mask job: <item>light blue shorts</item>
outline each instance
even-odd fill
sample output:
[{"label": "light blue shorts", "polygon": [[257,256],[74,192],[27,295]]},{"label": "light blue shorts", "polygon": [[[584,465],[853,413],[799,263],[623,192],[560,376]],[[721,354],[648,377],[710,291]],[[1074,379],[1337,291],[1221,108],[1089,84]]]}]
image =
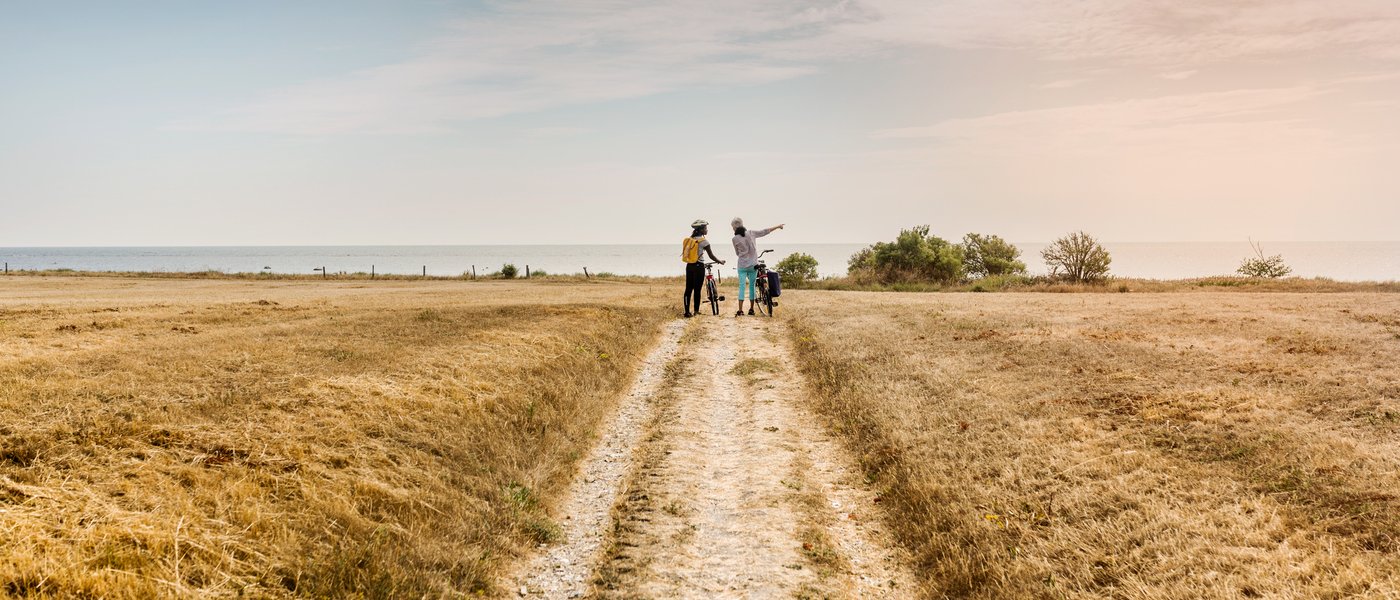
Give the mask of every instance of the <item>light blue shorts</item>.
[{"label": "light blue shorts", "polygon": [[[739,288],[738,292],[740,301],[747,299],[752,300],[756,299],[756,268],[752,267],[748,268],[739,268],[738,272]],[[745,287],[747,284],[748,296],[745,296]]]}]

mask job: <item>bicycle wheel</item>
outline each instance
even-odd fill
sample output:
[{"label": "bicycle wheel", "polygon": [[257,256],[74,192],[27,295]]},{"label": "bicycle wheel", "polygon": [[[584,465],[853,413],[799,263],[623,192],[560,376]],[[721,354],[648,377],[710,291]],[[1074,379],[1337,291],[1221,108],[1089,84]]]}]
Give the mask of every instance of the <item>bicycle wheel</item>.
[{"label": "bicycle wheel", "polygon": [[714,280],[710,280],[706,282],[707,296],[707,302],[711,304],[712,308],[712,315],[719,315],[719,302]]},{"label": "bicycle wheel", "polygon": [[766,316],[772,316],[771,311],[772,310],[771,299],[769,296],[766,283],[761,278],[757,286],[757,295],[754,303],[758,305],[758,312]]},{"label": "bicycle wheel", "polygon": [[772,317],[773,315],[774,303],[771,295],[769,294],[767,289],[765,288],[764,298],[764,302],[766,306],[766,312],[767,316]]}]

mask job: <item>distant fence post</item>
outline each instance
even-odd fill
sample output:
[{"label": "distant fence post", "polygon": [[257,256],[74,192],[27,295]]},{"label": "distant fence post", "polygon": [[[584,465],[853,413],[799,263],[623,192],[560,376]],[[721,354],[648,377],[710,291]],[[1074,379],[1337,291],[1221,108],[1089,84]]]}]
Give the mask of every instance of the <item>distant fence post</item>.
[{"label": "distant fence post", "polygon": [[374,279],[376,275],[375,270],[375,265],[371,265],[371,278]]},{"label": "distant fence post", "polygon": [[587,267],[583,267],[583,271],[586,279],[590,279],[591,277],[589,274]]},{"label": "distant fence post", "polygon": [[423,277],[427,278],[426,277],[426,266],[425,264],[422,268]]},{"label": "distant fence post", "polygon": [[524,266],[526,266],[526,276],[525,276],[527,279],[530,278],[530,268],[528,264]]},{"label": "distant fence post", "polygon": [[471,266],[472,278],[475,281],[477,277],[475,264]]}]

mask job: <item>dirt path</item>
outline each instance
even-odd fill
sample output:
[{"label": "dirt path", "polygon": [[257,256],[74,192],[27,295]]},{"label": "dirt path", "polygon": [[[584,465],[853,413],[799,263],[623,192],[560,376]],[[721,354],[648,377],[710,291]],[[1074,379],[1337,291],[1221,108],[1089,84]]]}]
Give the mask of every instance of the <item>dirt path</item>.
[{"label": "dirt path", "polygon": [[[582,506],[572,500],[561,515],[607,515],[567,518],[565,541],[542,556],[568,555],[570,563],[532,564],[517,590],[532,597],[673,598],[897,598],[912,590],[912,581],[880,525],[873,493],[863,486],[858,471],[817,419],[803,408],[803,389],[778,321],[758,318],[708,318],[694,321],[670,368],[648,369],[662,384],[642,379],[637,388],[652,390],[649,416],[614,425],[638,429],[619,438],[639,441],[630,454],[630,474],[612,481],[615,503],[600,506],[610,495],[586,490]],[[593,491],[607,477],[594,473],[591,459],[575,487]]]},{"label": "dirt path", "polygon": [[643,431],[655,412],[655,400],[662,391],[665,367],[676,357],[685,323],[676,320],[665,327],[660,344],[647,356],[636,380],[603,433],[601,439],[581,464],[581,473],[575,480],[566,499],[559,509],[557,521],[560,525],[563,543],[542,547],[540,552],[524,564],[513,579],[515,589],[549,598],[574,598],[582,596],[591,586],[590,575],[611,529],[610,511],[616,502],[619,491],[635,468],[635,451]]}]

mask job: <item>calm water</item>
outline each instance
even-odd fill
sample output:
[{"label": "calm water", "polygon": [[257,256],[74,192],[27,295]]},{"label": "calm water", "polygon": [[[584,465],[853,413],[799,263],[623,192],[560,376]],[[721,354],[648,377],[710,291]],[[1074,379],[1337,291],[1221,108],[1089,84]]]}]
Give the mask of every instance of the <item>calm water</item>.
[{"label": "calm water", "polygon": [[[169,247],[67,248],[0,248],[0,261],[9,262],[9,269],[65,269],[100,271],[197,271],[307,273],[322,265],[332,272],[368,272],[372,265],[378,273],[415,274],[426,268],[431,275],[461,275],[475,265],[479,275],[499,269],[505,262],[553,273],[606,272],[641,275],[680,275],[679,245],[631,245],[415,246]],[[1119,276],[1168,279],[1230,274],[1252,250],[1246,242],[1218,243],[1105,243],[1113,258],[1112,273]],[[1298,276],[1323,276],[1341,280],[1400,280],[1400,242],[1265,242],[1266,254],[1281,253]],[[774,248],[769,265],[792,252],[806,252],[819,260],[819,270],[825,275],[844,274],[847,258],[863,246],[859,244],[761,244],[761,249]],[[1045,244],[1018,244],[1033,274],[1047,271],[1038,256]],[[723,243],[716,244],[720,259],[733,259],[732,249]]]}]

